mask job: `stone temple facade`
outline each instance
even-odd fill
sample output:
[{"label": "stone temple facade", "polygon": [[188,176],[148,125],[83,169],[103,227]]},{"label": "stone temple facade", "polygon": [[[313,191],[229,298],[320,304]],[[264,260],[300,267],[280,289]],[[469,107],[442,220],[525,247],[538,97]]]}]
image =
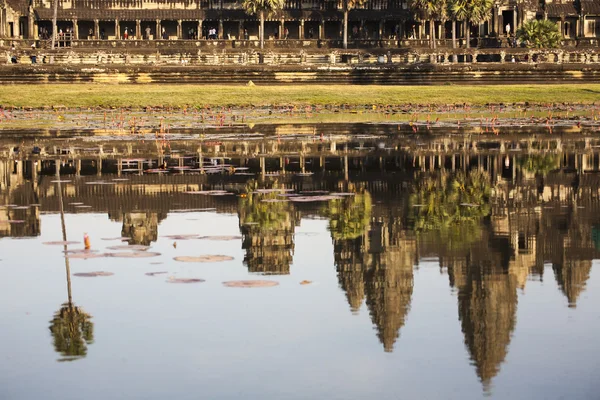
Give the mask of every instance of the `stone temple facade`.
[{"label": "stone temple facade", "polygon": [[[209,40],[253,41],[258,39],[258,18],[245,13],[240,1],[224,0],[58,0],[57,29],[73,40]],[[464,38],[468,28],[472,38],[497,38],[513,34],[523,22],[535,18],[552,20],[559,23],[561,32],[566,39],[584,38],[591,39],[600,37],[600,0],[561,1],[497,0],[487,20],[480,24],[466,24],[461,21],[457,24],[457,38]],[[349,14],[348,35],[351,43],[378,40],[393,40],[399,46],[404,39],[411,45],[426,45],[430,22],[418,20],[417,13],[410,9],[407,0],[368,0],[361,8],[351,10]],[[323,41],[342,41],[343,1],[317,0],[286,0],[283,11],[266,19],[264,39],[278,41],[278,46],[287,47],[282,40]],[[54,2],[50,0],[0,0],[0,38],[44,39],[51,34]],[[442,47],[451,37],[452,21],[435,21],[435,34]],[[328,47],[336,47],[337,42]]]}]

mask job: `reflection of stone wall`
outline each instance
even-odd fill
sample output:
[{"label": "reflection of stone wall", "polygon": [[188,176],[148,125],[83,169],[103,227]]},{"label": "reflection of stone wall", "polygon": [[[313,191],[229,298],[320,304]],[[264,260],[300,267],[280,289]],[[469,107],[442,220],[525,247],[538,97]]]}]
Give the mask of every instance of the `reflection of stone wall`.
[{"label": "reflection of stone wall", "polygon": [[148,245],[152,242],[156,241],[158,236],[158,225],[161,220],[165,218],[163,214],[148,212],[146,213],[127,213],[123,215],[122,236],[130,238],[129,243],[132,244]]}]

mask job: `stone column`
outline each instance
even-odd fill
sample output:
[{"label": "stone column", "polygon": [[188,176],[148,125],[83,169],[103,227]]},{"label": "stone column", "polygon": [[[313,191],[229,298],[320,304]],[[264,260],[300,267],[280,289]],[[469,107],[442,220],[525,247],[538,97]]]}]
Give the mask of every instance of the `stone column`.
[{"label": "stone column", "polygon": [[94,33],[93,38],[97,40],[99,39],[99,21],[100,20],[96,19],[94,21]]},{"label": "stone column", "polygon": [[183,38],[182,31],[182,20],[177,20],[177,37],[178,39],[182,39]]},{"label": "stone column", "polygon": [[117,19],[115,19],[115,36],[118,41],[120,38],[120,33],[119,20]]},{"label": "stone column", "polygon": [[32,38],[35,39],[36,37],[37,29],[35,29],[36,27],[33,11],[31,7],[30,7],[28,15],[28,38]]},{"label": "stone column", "polygon": [[301,19],[299,25],[299,33],[298,31],[299,36],[298,36],[300,40],[304,39],[304,19]]},{"label": "stone column", "polygon": [[72,23],[73,25],[73,31],[72,33],[74,37],[72,38],[76,40],[79,39],[79,32],[78,21],[77,19],[73,19]]},{"label": "stone column", "polygon": [[243,31],[244,33],[244,20],[240,20],[239,23],[238,28],[238,32],[237,39],[239,40],[243,40],[244,38]]},{"label": "stone column", "polygon": [[499,18],[498,18],[500,14],[499,7],[497,6],[495,6],[493,10],[493,33],[497,36],[499,36],[501,32],[500,30],[499,23]]},{"label": "stone column", "polygon": [[224,38],[223,27],[223,20],[221,19],[219,19],[218,32],[218,39],[222,39]]},{"label": "stone column", "polygon": [[279,26],[278,39],[284,39],[285,21],[285,19],[283,18],[281,18]]},{"label": "stone column", "polygon": [[202,32],[203,26],[202,28],[203,22],[203,20],[201,19],[200,18],[197,22],[197,39],[201,39],[202,37]]},{"label": "stone column", "polygon": [[322,20],[319,22],[318,35],[318,39],[320,39],[320,40],[324,38],[325,30],[325,24],[324,20]]},{"label": "stone column", "polygon": [[379,39],[383,39],[383,37],[385,30],[385,19],[381,19],[383,20],[380,20],[379,24],[378,37]]},{"label": "stone column", "polygon": [[158,19],[156,21],[156,27],[154,39],[156,40],[158,39],[162,39],[161,36],[161,21],[162,20]]},{"label": "stone column", "polygon": [[512,34],[516,34],[515,33],[517,29],[517,15],[518,9],[516,6],[513,11],[513,24],[511,32]]},{"label": "stone column", "polygon": [[135,35],[138,40],[142,39],[141,21],[142,20],[137,19],[136,22],[136,30]]}]

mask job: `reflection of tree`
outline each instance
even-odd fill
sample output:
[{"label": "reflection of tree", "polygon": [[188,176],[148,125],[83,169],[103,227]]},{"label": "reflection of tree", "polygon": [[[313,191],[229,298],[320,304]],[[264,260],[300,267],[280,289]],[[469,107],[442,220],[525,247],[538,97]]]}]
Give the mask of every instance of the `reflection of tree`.
[{"label": "reflection of tree", "polygon": [[471,244],[481,240],[482,233],[481,220],[490,214],[489,200],[491,192],[488,176],[482,172],[474,171],[467,175],[461,172],[453,176],[443,175],[439,177],[426,177],[416,184],[414,192],[410,195],[409,199],[414,227],[422,240],[442,244],[446,251],[454,253],[466,250]]},{"label": "reflection of tree", "polygon": [[410,197],[409,201],[412,207],[415,230],[422,231],[445,228],[454,224],[468,222],[477,221],[490,214],[489,199],[491,190],[488,176],[482,172],[477,171],[467,174],[459,173],[454,176],[444,175],[437,178],[427,177],[418,182],[414,192]]},{"label": "reflection of tree", "polygon": [[87,345],[93,343],[93,329],[94,325],[91,321],[91,316],[80,308],[75,306],[71,303],[65,303],[55,314],[52,320],[49,328],[53,337],[54,350],[66,358],[60,361],[68,361],[87,356]]},{"label": "reflection of tree", "polygon": [[[282,196],[283,191],[257,192],[259,186],[255,180],[247,184],[245,195],[240,196],[239,211],[240,229],[243,236],[243,242],[242,246],[246,251],[245,262],[250,272],[257,272],[267,274],[288,274],[290,265],[293,257],[294,244],[293,240],[297,218],[293,205]],[[275,190],[283,188],[275,182],[268,188],[262,190]]]},{"label": "reflection of tree", "polygon": [[371,206],[372,208],[371,196],[367,190],[361,190],[356,192],[353,196],[348,196],[342,199],[333,200],[328,202],[324,209],[324,213],[329,219],[329,229],[334,240],[351,239],[355,239],[364,234],[365,229],[368,225],[371,217]]},{"label": "reflection of tree", "polygon": [[545,176],[551,171],[559,168],[560,164],[560,159],[558,155],[550,154],[541,155],[539,154],[532,155],[518,159],[518,164],[526,171]]}]

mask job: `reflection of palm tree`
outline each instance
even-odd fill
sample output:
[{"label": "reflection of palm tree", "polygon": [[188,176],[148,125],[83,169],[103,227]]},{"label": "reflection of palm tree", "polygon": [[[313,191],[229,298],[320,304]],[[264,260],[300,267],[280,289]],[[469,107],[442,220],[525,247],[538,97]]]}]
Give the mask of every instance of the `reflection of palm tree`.
[{"label": "reflection of palm tree", "polygon": [[[246,193],[242,195],[239,204],[239,211],[240,229],[243,236],[243,247],[246,251],[245,262],[250,272],[258,272],[266,274],[288,274],[293,255],[294,244],[293,240],[297,218],[292,204],[279,195],[284,191],[258,192],[258,185],[256,181],[251,181],[246,188]],[[269,189],[275,190],[283,188],[275,182]]]},{"label": "reflection of palm tree", "polygon": [[418,182],[414,192],[409,198],[414,228],[421,235],[439,235],[439,237],[449,250],[464,249],[481,237],[481,231],[480,224],[482,219],[490,214],[489,200],[491,191],[489,179],[484,173],[476,171],[469,174],[459,173],[454,176],[443,175],[437,178],[427,177]]},{"label": "reflection of palm tree", "polygon": [[529,155],[526,157],[519,159],[518,164],[525,170],[536,174],[545,176],[551,171],[560,168],[560,159],[558,155],[551,154],[547,154],[543,155],[533,154],[535,155]]},{"label": "reflection of palm tree", "polygon": [[93,329],[94,325],[91,321],[91,316],[78,307],[74,306],[73,303],[65,303],[55,314],[51,322],[50,330],[53,337],[54,350],[66,358],[60,361],[70,361],[87,355],[87,344],[93,343]]},{"label": "reflection of palm tree", "polygon": [[[55,314],[52,320],[49,328],[53,337],[55,351],[66,357],[60,361],[69,361],[83,357],[87,354],[87,344],[93,343],[93,324],[90,320],[91,316],[78,307],[74,306],[72,299],[71,281],[69,260],[67,250],[68,250],[66,243],[64,247],[68,300]],[[59,161],[57,160],[56,172],[61,220],[61,225],[63,241],[67,242],[66,228],[64,216],[64,208],[61,183],[60,178]]]},{"label": "reflection of palm tree", "polygon": [[329,229],[334,240],[350,240],[355,239],[364,234],[366,226],[368,227],[371,216],[372,202],[370,193],[366,190],[356,191],[354,196],[349,196],[343,199],[329,201],[324,209],[324,213],[329,219]]}]

